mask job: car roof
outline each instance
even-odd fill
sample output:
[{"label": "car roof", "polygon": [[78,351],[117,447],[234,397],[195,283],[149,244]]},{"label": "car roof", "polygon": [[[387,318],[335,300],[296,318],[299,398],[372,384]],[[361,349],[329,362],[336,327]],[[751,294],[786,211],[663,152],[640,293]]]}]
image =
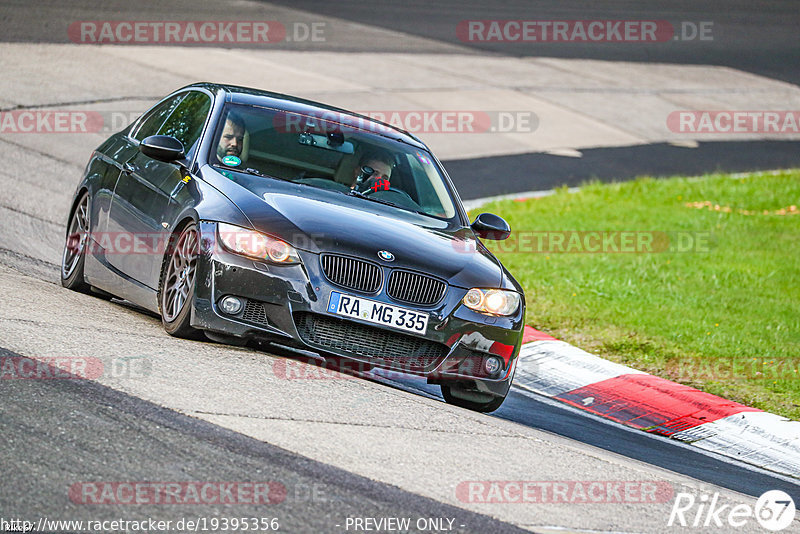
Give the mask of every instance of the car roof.
[{"label": "car roof", "polygon": [[331,106],[318,102],[284,94],[257,89],[226,84],[219,84],[207,82],[199,82],[183,88],[200,88],[208,90],[215,94],[224,93],[226,101],[237,104],[254,105],[278,109],[323,118],[326,112],[334,112],[354,120],[349,122],[350,124],[369,123],[375,124],[376,128],[370,128],[369,131],[381,136],[398,140],[410,145],[427,150],[427,146],[418,138],[414,135],[397,127],[351,111]]}]

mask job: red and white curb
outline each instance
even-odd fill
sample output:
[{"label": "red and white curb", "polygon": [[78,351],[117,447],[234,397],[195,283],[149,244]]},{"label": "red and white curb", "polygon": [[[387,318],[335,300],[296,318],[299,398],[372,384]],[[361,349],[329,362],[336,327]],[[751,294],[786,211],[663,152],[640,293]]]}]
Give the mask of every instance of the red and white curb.
[{"label": "red and white curb", "polygon": [[710,394],[606,360],[526,326],[514,382],[515,387],[549,397],[602,417],[636,428],[691,444],[700,448],[782,474],[800,478],[800,423]]}]

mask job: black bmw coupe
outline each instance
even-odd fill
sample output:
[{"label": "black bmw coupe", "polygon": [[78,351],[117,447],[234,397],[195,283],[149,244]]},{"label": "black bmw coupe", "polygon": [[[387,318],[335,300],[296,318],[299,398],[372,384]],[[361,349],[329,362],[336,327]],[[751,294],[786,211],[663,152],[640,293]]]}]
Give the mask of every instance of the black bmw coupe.
[{"label": "black bmw coupe", "polygon": [[70,208],[61,274],[65,288],[124,299],[159,314],[168,333],[180,337],[203,337],[232,343],[253,339],[308,356],[337,359],[425,378],[428,383],[440,384],[446,402],[487,413],[499,407],[509,391],[521,342],[526,302],[520,285],[479,239],[507,239],[511,229],[500,217],[484,212],[471,224],[452,183],[437,159],[416,136],[356,113],[285,95],[234,86],[198,83],[171,93],[127,128],[109,138],[92,154]]}]

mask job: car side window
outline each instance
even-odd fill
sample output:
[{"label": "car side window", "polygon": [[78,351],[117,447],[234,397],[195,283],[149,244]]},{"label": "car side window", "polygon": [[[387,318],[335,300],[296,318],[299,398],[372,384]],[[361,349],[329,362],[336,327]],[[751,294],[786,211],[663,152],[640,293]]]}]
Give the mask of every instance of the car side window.
[{"label": "car side window", "polygon": [[159,130],[158,134],[171,136],[181,141],[187,153],[190,153],[193,146],[200,136],[211,106],[211,98],[202,92],[192,91],[182,100]]},{"label": "car side window", "polygon": [[181,93],[160,103],[145,116],[139,126],[133,138],[141,142],[145,138],[156,134],[164,123],[166,119],[175,108],[179,105],[186,95],[185,93]]}]

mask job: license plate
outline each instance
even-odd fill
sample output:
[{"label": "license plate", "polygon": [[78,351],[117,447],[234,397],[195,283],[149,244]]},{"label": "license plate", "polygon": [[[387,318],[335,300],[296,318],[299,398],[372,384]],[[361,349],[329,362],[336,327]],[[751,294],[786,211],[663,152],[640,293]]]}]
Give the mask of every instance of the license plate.
[{"label": "license plate", "polygon": [[327,311],[334,314],[358,319],[418,334],[425,334],[429,316],[425,313],[420,312],[333,291],[331,293]]}]

